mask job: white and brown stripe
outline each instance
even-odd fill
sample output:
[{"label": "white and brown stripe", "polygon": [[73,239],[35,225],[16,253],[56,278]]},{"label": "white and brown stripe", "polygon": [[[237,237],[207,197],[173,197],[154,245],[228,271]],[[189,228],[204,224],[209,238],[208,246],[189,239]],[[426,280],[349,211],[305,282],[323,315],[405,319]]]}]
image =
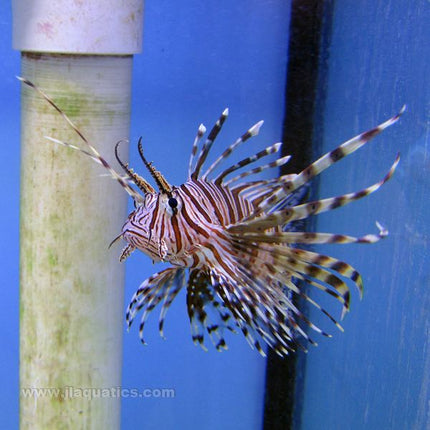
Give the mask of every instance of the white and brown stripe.
[{"label": "white and brown stripe", "polygon": [[[282,144],[276,143],[216,173],[219,167],[237,147],[259,133],[262,121],[257,123],[223,151],[207,169],[202,172],[207,156],[228,115],[228,108],[223,112],[199,150],[199,144],[206,130],[203,124],[199,126],[191,151],[188,180],[180,186],[171,186],[144,156],[140,140],[138,147],[140,155],[156,184],[158,191],[119,159],[116,147],[116,156],[126,175],[118,174],[105,160],[57,105],[31,82],[21,79],[26,84],[34,88],[62,115],[84,142],[85,149],[52,138],[50,139],[80,151],[102,165],[134,200],[136,208],[128,217],[119,236],[127,242],[120,259],[125,259],[137,248],[155,261],[171,262],[172,266],[146,279],[133,296],[127,310],[126,319],[129,327],[138,313],[142,311],[139,330],[142,341],[145,323],[151,311],[162,302],[158,327],[162,336],[167,310],[181,289],[187,288],[187,305],[193,341],[205,348],[204,342],[206,334],[218,350],[227,349],[223,331],[241,331],[251,346],[264,355],[264,343],[283,356],[298,348],[306,349],[299,339],[315,344],[308,334],[308,327],[325,336],[331,336],[315,325],[293,303],[293,296],[302,297],[342,330],[335,318],[297,285],[297,279],[331,296],[342,304],[342,317],[350,308],[350,285],[355,285],[362,296],[363,284],[360,274],[348,263],[297,247],[301,244],[346,243],[374,243],[387,236],[387,230],[377,223],[378,233],[356,237],[340,234],[284,231],[291,221],[298,220],[343,206],[375,192],[391,178],[399,161],[398,156],[386,175],[378,182],[357,192],[310,202],[291,205],[292,197],[297,190],[332,165],[361,147],[386,128],[396,122],[403,111],[376,127],[351,139],[320,158],[301,172],[267,180],[242,181],[247,177],[284,164],[289,160],[289,156],[255,167],[247,167],[267,156],[278,152]],[[248,168],[229,179],[231,173]]]}]

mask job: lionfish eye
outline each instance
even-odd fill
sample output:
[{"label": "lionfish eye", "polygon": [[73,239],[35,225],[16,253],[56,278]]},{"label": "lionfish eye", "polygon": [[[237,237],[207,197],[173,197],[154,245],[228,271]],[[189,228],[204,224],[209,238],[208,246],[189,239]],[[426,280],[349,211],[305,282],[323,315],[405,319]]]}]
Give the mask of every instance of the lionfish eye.
[{"label": "lionfish eye", "polygon": [[168,202],[169,206],[173,209],[177,208],[178,204],[178,202],[176,198],[170,197],[168,200]]}]

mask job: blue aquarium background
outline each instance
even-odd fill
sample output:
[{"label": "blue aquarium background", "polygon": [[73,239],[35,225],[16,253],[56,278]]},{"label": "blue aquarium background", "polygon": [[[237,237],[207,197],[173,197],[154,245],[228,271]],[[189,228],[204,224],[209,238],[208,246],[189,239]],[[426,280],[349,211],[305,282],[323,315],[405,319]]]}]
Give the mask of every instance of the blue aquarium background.
[{"label": "blue aquarium background", "polygon": [[[321,82],[321,111],[315,113],[320,145],[315,156],[372,127],[398,112],[404,103],[408,106],[400,121],[360,151],[322,174],[317,190],[321,197],[355,191],[382,179],[399,151],[402,159],[393,179],[375,194],[350,206],[319,216],[314,225],[320,231],[360,235],[376,232],[375,220],[389,228],[390,237],[375,245],[319,246],[318,251],[349,262],[361,272],[366,286],[363,300],[353,291],[352,310],[343,322],[345,334],[327,325],[334,338],[317,338],[319,346],[297,356],[304,373],[295,400],[295,429],[430,429],[430,117],[430,2],[425,0],[349,1],[329,2],[331,26],[324,78]],[[283,0],[195,1],[146,1],[143,53],[135,56],[134,70],[131,141],[143,136],[148,155],[171,183],[180,184],[185,180],[191,143],[200,122],[210,126],[226,106],[231,110],[218,143],[228,144],[261,118],[266,122],[251,147],[258,150],[281,139],[286,102],[285,97],[291,4]],[[174,398],[122,399],[122,429],[261,429],[263,424],[266,360],[250,349],[243,336],[228,336],[229,352],[203,351],[191,342],[184,293],[171,305],[165,327],[167,341],[159,338],[156,312],[146,325],[147,348],[140,344],[136,327],[124,336],[123,388],[174,389]],[[11,6],[3,1],[0,6],[1,93],[1,176],[2,194],[0,258],[2,279],[1,297],[0,429],[18,429],[19,304],[18,275],[19,239],[19,83],[14,77],[20,73],[20,56],[11,47]],[[143,280],[157,270],[144,255],[135,254],[127,262],[126,303]],[[131,154],[131,164],[137,164],[136,153]]]}]

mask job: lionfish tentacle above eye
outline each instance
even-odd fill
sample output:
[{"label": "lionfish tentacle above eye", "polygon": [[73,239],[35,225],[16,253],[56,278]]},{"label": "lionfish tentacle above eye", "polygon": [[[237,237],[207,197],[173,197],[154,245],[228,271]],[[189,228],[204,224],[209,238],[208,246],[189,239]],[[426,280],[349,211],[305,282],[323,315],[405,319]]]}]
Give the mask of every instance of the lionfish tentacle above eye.
[{"label": "lionfish tentacle above eye", "polygon": [[[142,343],[145,323],[154,307],[160,306],[159,332],[164,338],[164,321],[169,307],[182,289],[186,289],[186,303],[193,341],[206,350],[205,338],[209,338],[217,350],[227,349],[225,331],[242,332],[251,347],[265,355],[264,344],[282,356],[298,349],[306,350],[306,343],[316,344],[309,334],[311,330],[325,336],[331,336],[310,320],[295,303],[295,297],[303,298],[342,331],[341,326],[326,308],[321,306],[313,295],[314,290],[322,292],[342,306],[341,318],[349,311],[351,298],[350,287],[355,286],[362,297],[363,281],[358,271],[346,262],[299,247],[322,244],[375,243],[387,236],[387,230],[377,223],[378,233],[357,237],[341,234],[289,230],[291,223],[356,201],[376,191],[391,178],[399,161],[398,156],[386,175],[379,182],[355,192],[305,203],[296,197],[310,180],[341,159],[357,150],[399,119],[404,110],[378,126],[349,140],[318,159],[301,172],[263,180],[243,181],[249,176],[286,163],[290,156],[255,167],[251,165],[266,156],[279,151],[279,142],[213,174],[238,146],[257,135],[263,122],[258,122],[224,150],[201,175],[203,165],[228,115],[228,108],[223,112],[199,150],[199,144],[207,129],[200,124],[191,151],[187,181],[179,186],[171,186],[161,173],[144,157],[140,139],[138,146],[139,154],[157,186],[158,191],[118,157],[118,143],[114,152],[126,176],[122,176],[111,167],[60,108],[42,91],[26,79],[20,78],[22,82],[37,90],[64,118],[85,144],[85,149],[51,138],[52,140],[79,151],[105,168],[135,200],[136,208],[129,215],[119,236],[127,243],[121,255],[121,261],[138,248],[154,261],[168,261],[172,266],[151,276],[143,282],[132,298],[126,312],[126,321],[129,328],[137,315],[141,311],[139,332]],[[226,176],[245,168],[230,180]]]},{"label": "lionfish tentacle above eye", "polygon": [[140,137],[138,143],[138,148],[139,154],[144,164],[147,168],[157,185],[160,191],[165,194],[171,194],[171,186],[164,177],[151,163],[147,161],[143,153],[142,141],[142,137]]},{"label": "lionfish tentacle above eye", "polygon": [[129,168],[128,163],[124,163],[119,156],[118,150],[120,144],[125,141],[121,140],[115,144],[115,156],[117,161],[128,176],[135,184],[144,194],[149,193],[154,193],[155,189],[143,178],[139,175],[132,170],[134,169]]}]

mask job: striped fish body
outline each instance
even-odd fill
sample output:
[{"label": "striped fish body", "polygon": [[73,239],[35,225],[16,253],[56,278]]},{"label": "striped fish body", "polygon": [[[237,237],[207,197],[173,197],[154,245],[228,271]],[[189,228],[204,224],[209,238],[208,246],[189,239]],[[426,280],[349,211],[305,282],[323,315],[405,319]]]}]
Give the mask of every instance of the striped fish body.
[{"label": "striped fish body", "polygon": [[[171,186],[160,172],[144,157],[141,141],[137,144],[141,158],[157,186],[158,191],[119,158],[117,143],[115,151],[116,157],[125,174],[120,174],[104,159],[60,108],[41,90],[27,80],[19,78],[26,84],[38,91],[66,120],[84,143],[83,148],[53,138],[49,139],[83,153],[102,166],[134,200],[135,209],[128,217],[119,236],[127,243],[119,260],[124,260],[137,248],[155,261],[169,262],[171,266],[151,276],[142,283],[132,298],[125,314],[128,327],[141,312],[139,332],[142,343],[145,323],[150,313],[157,305],[161,306],[159,321],[160,334],[164,336],[164,321],[169,307],[181,289],[186,286],[187,306],[193,341],[205,348],[205,337],[209,337],[217,350],[227,349],[224,331],[241,331],[251,346],[264,355],[265,343],[282,357],[299,348],[306,350],[306,343],[315,344],[309,334],[309,328],[325,336],[331,336],[310,321],[295,304],[297,298],[303,299],[320,311],[342,331],[340,323],[307,294],[308,287],[325,292],[342,306],[342,318],[350,307],[350,286],[355,284],[361,296],[364,287],[360,274],[348,263],[309,250],[301,245],[364,243],[374,243],[387,236],[388,232],[377,222],[378,232],[359,237],[321,232],[288,231],[292,222],[343,206],[375,192],[391,178],[399,161],[399,155],[384,177],[378,182],[359,191],[305,203],[295,201],[294,195],[313,178],[346,156],[357,150],[398,120],[404,110],[376,127],[345,142],[321,157],[301,172],[273,179],[249,181],[245,179],[266,169],[280,166],[289,161],[289,156],[252,168],[248,167],[257,161],[280,150],[282,143],[276,143],[218,172],[220,166],[237,147],[258,133],[263,121],[257,123],[223,151],[203,173],[202,168],[209,152],[229,113],[226,109],[211,130],[202,146],[200,142],[207,129],[201,124],[192,147],[187,181],[179,186]],[[239,170],[234,177],[229,176]]]},{"label": "striped fish body", "polygon": [[330,314],[311,298],[297,281],[302,281],[329,294],[343,305],[342,315],[350,309],[350,290],[347,282],[355,283],[361,295],[363,286],[360,274],[349,264],[330,257],[297,248],[297,244],[338,243],[374,243],[387,235],[387,231],[378,225],[379,233],[356,238],[338,234],[294,232],[284,231],[289,223],[339,207],[364,197],[380,188],[393,174],[399,160],[398,156],[391,168],[381,181],[357,192],[302,204],[292,204],[294,193],[314,177],[341,159],[359,148],[399,118],[394,117],[379,126],[348,141],[319,159],[297,175],[286,175],[272,180],[240,181],[245,177],[270,167],[276,167],[288,161],[288,157],[246,171],[226,181],[228,175],[278,150],[281,144],[275,144],[227,168],[212,180],[208,179],[209,175],[237,146],[258,133],[261,122],[255,125],[225,150],[202,176],[200,170],[208,152],[226,117],[226,110],[213,128],[197,156],[197,144],[202,134],[200,128],[193,146],[188,181],[179,187],[167,186],[156,171],[151,174],[159,185],[160,192],[145,196],[150,203],[145,202],[132,213],[123,230],[122,236],[129,244],[124,251],[127,257],[133,249],[140,249],[156,261],[169,261],[173,266],[148,278],[135,293],[127,310],[126,320],[130,326],[138,312],[142,311],[139,332],[143,342],[143,329],[150,312],[162,301],[159,324],[162,337],[165,317],[168,308],[182,287],[187,286],[187,305],[193,340],[204,348],[205,332],[218,350],[226,348],[223,331],[240,329],[251,346],[264,355],[263,345],[267,344],[282,356],[298,348],[306,349],[299,339],[315,344],[307,332],[306,326],[326,336],[331,336],[312,323],[295,305],[294,297],[301,297],[321,311],[341,330],[340,324]]},{"label": "striped fish body", "polygon": [[168,262],[176,266],[198,268],[204,266],[215,267],[220,263],[214,260],[214,253],[220,253],[228,248],[227,254],[231,252],[231,244],[225,229],[252,214],[253,210],[252,202],[227,188],[210,182],[199,180],[191,180],[178,187],[173,187],[170,195],[159,193],[147,194],[142,205],[130,214],[122,230],[122,238],[132,247],[145,253],[155,262],[161,261]]}]

